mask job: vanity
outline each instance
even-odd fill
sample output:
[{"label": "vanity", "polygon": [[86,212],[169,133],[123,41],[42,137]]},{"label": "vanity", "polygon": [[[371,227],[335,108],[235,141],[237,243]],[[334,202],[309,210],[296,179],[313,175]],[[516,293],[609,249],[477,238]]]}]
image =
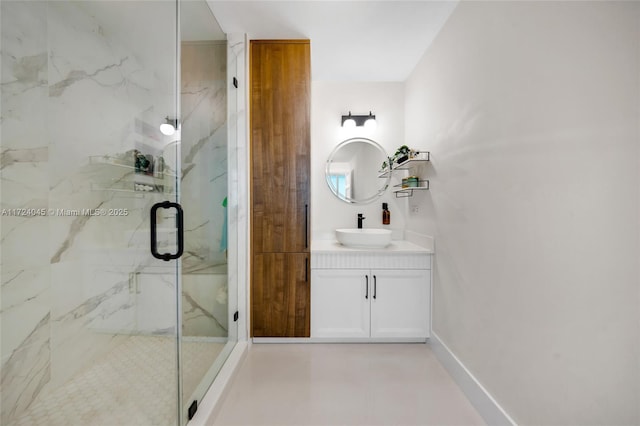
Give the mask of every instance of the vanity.
[{"label": "vanity", "polygon": [[[430,335],[433,238],[410,232],[404,233],[406,240],[392,240],[392,230],[363,226],[364,215],[354,208],[355,229],[334,229],[334,238],[312,239],[311,254],[310,337],[312,341],[343,342],[425,342]],[[327,161],[325,175],[328,188],[340,200],[354,206],[369,204],[379,199],[389,187],[393,160],[377,142],[364,138],[352,138],[342,142],[334,148]],[[387,172],[379,171],[386,166]]]},{"label": "vanity", "polygon": [[311,253],[311,339],[322,341],[353,342],[424,342],[430,335],[431,265],[432,250],[407,241],[393,241],[386,248],[358,248],[346,247],[334,240],[312,241]]}]

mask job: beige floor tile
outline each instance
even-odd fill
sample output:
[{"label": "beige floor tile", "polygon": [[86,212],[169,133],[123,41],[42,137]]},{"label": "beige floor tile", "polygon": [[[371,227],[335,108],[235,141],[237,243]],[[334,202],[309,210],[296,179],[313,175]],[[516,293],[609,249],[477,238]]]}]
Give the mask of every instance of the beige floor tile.
[{"label": "beige floor tile", "polygon": [[457,425],[484,425],[482,419],[435,357],[428,345],[422,344],[252,344],[215,421],[217,425]]}]

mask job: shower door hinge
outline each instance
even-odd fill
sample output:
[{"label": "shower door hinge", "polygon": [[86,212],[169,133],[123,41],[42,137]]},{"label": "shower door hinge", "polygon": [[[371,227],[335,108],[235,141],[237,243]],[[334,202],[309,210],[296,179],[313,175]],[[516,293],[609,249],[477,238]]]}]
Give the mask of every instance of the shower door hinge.
[{"label": "shower door hinge", "polygon": [[238,81],[236,77],[233,77],[233,86],[236,88],[238,88]]},{"label": "shower door hinge", "polygon": [[188,409],[188,420],[191,420],[194,416],[197,411],[197,400],[194,400]]},{"label": "shower door hinge", "polygon": [[238,321],[239,316],[239,312],[237,311],[233,314],[233,318],[234,322]]}]

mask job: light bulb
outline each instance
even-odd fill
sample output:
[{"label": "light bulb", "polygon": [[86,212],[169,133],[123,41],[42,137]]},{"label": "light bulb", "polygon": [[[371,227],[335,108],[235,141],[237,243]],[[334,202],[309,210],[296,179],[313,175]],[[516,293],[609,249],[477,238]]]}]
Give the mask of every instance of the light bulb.
[{"label": "light bulb", "polygon": [[345,120],[343,124],[343,127],[348,128],[354,128],[356,127],[356,123],[354,119],[350,118],[346,120]]},{"label": "light bulb", "polygon": [[160,125],[160,129],[161,133],[165,135],[170,136],[174,134],[176,130],[174,126],[170,124],[166,123],[164,123]]},{"label": "light bulb", "polygon": [[364,124],[365,129],[369,131],[374,131],[377,127],[377,123],[375,119],[374,118],[370,118],[366,120]]}]

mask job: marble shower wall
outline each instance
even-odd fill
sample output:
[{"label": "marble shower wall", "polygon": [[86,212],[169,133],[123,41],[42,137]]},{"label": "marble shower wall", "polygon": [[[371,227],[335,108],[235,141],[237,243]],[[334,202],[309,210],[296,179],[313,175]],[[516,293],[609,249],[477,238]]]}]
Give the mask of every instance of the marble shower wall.
[{"label": "marble shower wall", "polygon": [[225,222],[228,181],[227,146],[227,41],[195,41],[183,42],[181,48],[181,104],[182,122],[181,147],[182,173],[180,201],[185,213],[185,254],[183,258],[183,330],[185,336],[226,337],[228,332],[226,227]]},{"label": "marble shower wall", "polygon": [[[2,0],[1,5],[2,74],[1,87],[2,109],[0,205],[1,247],[1,400],[2,424],[9,424],[40,396],[63,383],[132,333],[175,334],[175,304],[167,304],[160,317],[150,317],[142,307],[154,304],[155,292],[149,292],[140,274],[155,274],[163,294],[175,294],[173,269],[148,256],[148,209],[153,203],[173,196],[159,192],[145,193],[133,190],[137,177],[133,169],[133,149],[157,155],[170,141],[156,130],[164,117],[175,113],[175,17],[174,2],[119,2],[115,9],[112,2],[35,2]],[[155,17],[156,26],[141,25]],[[99,211],[107,215],[95,216],[86,213]]]},{"label": "marble shower wall", "polygon": [[225,208],[222,203],[227,196],[227,106],[226,73],[226,41],[203,41],[201,42],[183,42],[181,49],[181,104],[182,126],[181,145],[182,173],[180,201],[185,210],[185,256],[182,261],[186,272],[196,271],[212,265],[226,264],[224,249],[221,245]]},{"label": "marble shower wall", "polygon": [[[1,170],[0,195],[2,209],[11,209],[26,206],[38,209],[48,207],[47,165],[49,154],[46,138],[46,99],[48,95],[47,58],[46,5],[36,2],[19,4],[2,2],[1,6],[2,66],[1,94],[2,98]],[[48,219],[41,216],[12,216],[3,214],[0,218],[1,234],[1,253],[0,344],[2,365],[0,387],[1,419],[2,424],[25,408],[50,378],[50,324],[51,320],[48,239]],[[24,244],[24,239],[29,239],[34,243]],[[10,390],[19,389],[19,393]]]}]

